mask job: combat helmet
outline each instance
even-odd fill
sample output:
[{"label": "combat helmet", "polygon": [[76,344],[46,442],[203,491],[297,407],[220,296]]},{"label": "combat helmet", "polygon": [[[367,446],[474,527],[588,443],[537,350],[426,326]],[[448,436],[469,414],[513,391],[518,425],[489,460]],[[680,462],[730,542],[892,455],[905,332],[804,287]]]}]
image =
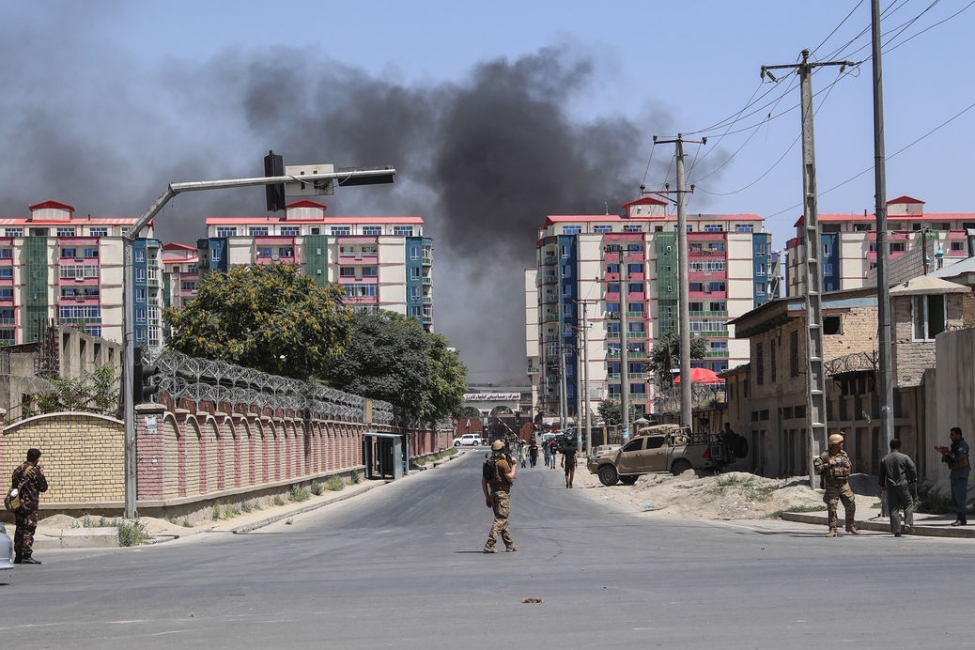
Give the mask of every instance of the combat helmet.
[{"label": "combat helmet", "polygon": [[504,449],[504,442],[500,439],[493,442],[491,447],[493,451],[500,451]]},{"label": "combat helmet", "polygon": [[839,444],[844,441],[844,437],[839,434],[833,434],[829,436],[828,441],[829,445],[831,446],[835,444]]}]

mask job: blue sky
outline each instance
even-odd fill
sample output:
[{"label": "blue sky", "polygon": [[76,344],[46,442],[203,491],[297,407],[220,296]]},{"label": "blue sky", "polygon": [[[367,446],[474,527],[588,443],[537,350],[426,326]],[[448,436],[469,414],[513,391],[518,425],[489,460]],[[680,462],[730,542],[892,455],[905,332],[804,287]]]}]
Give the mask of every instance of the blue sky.
[{"label": "blue sky", "polygon": [[[535,230],[547,213],[618,211],[621,202],[637,197],[641,182],[652,190],[673,181],[672,146],[651,146],[651,136],[709,138],[706,146],[688,145],[689,212],[758,213],[782,247],[800,213],[801,189],[797,76],[777,72],[778,84],[760,81],[760,66],[795,63],[805,47],[815,60],[867,60],[859,69],[820,68],[813,76],[820,212],[874,211],[869,2],[825,0],[814,4],[787,1],[589,2],[188,2],[9,2],[0,6],[0,159],[2,216],[24,216],[28,204],[51,198],[73,204],[81,214],[138,215],[170,182],[261,175],[261,157],[272,147],[290,164],[332,162],[341,165],[394,164],[400,172],[394,188],[350,189],[327,198],[330,214],[420,214],[436,239],[436,327],[459,347],[476,383],[518,377],[524,368],[522,269],[531,263]],[[972,81],[975,11],[968,0],[899,0],[882,2],[888,198],[907,194],[926,201],[929,212],[975,211],[972,177],[975,88]],[[156,222],[163,239],[194,242],[207,215],[263,214],[263,195],[256,190],[178,199]]]}]

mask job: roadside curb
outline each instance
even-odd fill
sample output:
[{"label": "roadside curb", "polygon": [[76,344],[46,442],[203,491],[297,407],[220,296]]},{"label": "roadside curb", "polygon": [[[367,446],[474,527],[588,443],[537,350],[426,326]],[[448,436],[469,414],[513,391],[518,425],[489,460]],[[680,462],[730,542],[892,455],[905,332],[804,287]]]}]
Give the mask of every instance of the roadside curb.
[{"label": "roadside curb", "polygon": [[[909,535],[920,536],[941,537],[961,539],[975,539],[975,527],[951,527],[949,522],[944,524],[932,525],[915,515],[915,532]],[[783,520],[815,525],[828,526],[828,516],[825,511],[812,513],[795,513],[785,512],[780,515]],[[887,520],[856,520],[857,529],[890,534],[890,527]]]},{"label": "roadside curb", "polygon": [[[267,526],[287,518],[297,515],[313,511],[325,506],[352,498],[386,483],[378,482],[374,484],[367,484],[347,494],[338,494],[333,498],[287,510],[286,512],[276,513],[260,520],[228,529],[232,534],[244,534]],[[206,532],[225,532],[215,529],[211,529]]]}]

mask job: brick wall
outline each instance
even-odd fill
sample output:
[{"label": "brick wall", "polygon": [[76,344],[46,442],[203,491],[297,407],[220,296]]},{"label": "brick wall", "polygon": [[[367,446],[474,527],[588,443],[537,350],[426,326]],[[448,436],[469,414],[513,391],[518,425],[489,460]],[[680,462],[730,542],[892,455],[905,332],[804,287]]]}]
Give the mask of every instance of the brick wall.
[{"label": "brick wall", "polygon": [[[228,501],[246,497],[246,493],[288,488],[291,483],[321,480],[329,474],[362,470],[362,434],[369,431],[393,429],[360,423],[313,420],[279,414],[274,417],[252,413],[193,413],[187,410],[167,411],[159,404],[136,406],[136,458],[138,477],[138,505],[159,508],[173,504],[204,503],[225,497]],[[8,477],[25,458],[27,449],[35,446],[43,451],[41,460],[50,487],[41,499],[42,510],[110,511],[124,506],[124,425],[116,419],[85,413],[60,413],[35,417],[0,428],[0,476]],[[453,435],[448,431],[409,430],[411,457],[447,448]],[[0,426],[6,412],[0,409]]]}]

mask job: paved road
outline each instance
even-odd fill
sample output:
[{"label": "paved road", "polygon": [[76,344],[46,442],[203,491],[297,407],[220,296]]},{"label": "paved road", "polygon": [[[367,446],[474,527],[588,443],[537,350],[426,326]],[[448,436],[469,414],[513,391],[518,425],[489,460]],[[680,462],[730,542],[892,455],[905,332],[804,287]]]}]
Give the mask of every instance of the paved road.
[{"label": "paved road", "polygon": [[27,638],[31,648],[352,648],[573,648],[718,647],[729,648],[894,647],[971,647],[970,602],[975,549],[970,541],[865,535],[826,540],[820,527],[771,522],[745,526],[705,522],[648,520],[612,511],[564,486],[560,472],[546,469],[520,470],[513,494],[512,530],[521,551],[486,555],[480,552],[492,517],[479,492],[480,453],[470,453],[436,470],[419,473],[348,500],[245,535],[206,534],[147,548],[47,553],[45,565],[0,574],[1,644]]}]

